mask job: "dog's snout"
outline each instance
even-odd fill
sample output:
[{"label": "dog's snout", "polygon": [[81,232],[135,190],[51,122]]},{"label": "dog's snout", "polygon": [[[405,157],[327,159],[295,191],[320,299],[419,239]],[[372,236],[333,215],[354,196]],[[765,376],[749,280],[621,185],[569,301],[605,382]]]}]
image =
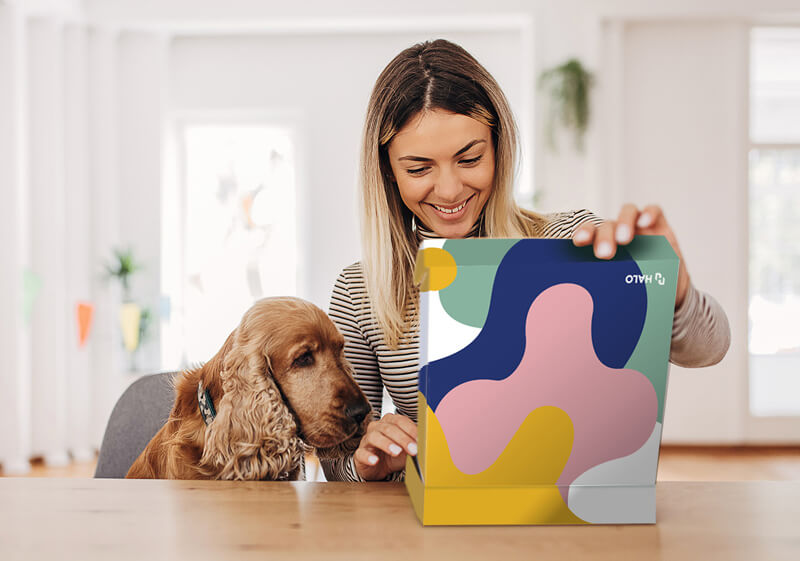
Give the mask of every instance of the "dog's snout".
[{"label": "dog's snout", "polygon": [[345,410],[345,414],[350,418],[354,420],[358,424],[360,424],[371,410],[369,403],[364,401],[359,401],[355,403],[348,405]]}]

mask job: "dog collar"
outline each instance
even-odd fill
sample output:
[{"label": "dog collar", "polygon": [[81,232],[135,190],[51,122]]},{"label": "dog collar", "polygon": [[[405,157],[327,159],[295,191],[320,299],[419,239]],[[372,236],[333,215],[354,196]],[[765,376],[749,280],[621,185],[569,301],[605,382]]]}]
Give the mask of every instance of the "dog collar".
[{"label": "dog collar", "polygon": [[198,382],[197,394],[199,409],[206,425],[208,425],[214,420],[216,413],[211,396],[208,390],[203,388],[202,381]]}]

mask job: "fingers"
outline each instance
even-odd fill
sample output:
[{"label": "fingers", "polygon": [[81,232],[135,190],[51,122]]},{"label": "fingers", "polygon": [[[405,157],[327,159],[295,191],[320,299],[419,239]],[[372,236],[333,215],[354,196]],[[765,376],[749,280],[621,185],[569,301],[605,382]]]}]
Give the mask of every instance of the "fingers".
[{"label": "fingers", "polygon": [[641,230],[651,230],[647,233],[653,233],[652,229],[661,228],[665,224],[662,209],[657,205],[648,205],[640,211],[636,205],[629,203],[623,206],[616,221],[610,220],[603,222],[599,227],[589,222],[581,225],[574,231],[572,239],[575,246],[582,247],[592,244],[596,257],[602,259],[612,259],[616,253],[618,245],[625,245],[631,242],[636,234],[645,233]]},{"label": "fingers", "polygon": [[597,228],[594,241],[594,252],[597,257],[603,259],[609,259],[613,257],[616,251],[615,228],[616,223],[612,221],[605,222]]},{"label": "fingers", "polygon": [[575,246],[582,247],[588,245],[593,241],[595,233],[596,227],[593,223],[585,223],[577,228],[573,234],[573,242]]},{"label": "fingers", "polygon": [[416,455],[417,449],[415,439],[404,430],[400,428],[399,424],[386,424],[382,429],[384,435],[392,441],[392,443],[389,447],[389,452],[394,456],[398,455],[401,451],[405,451],[412,455]]},{"label": "fingers", "polygon": [[402,469],[406,461],[406,454],[417,455],[417,445],[416,441],[417,429],[416,424],[407,417],[395,414],[388,414],[379,420],[370,422],[365,435],[363,436],[353,457],[356,469],[362,478],[369,480],[382,479],[388,474]]},{"label": "fingers", "polygon": [[417,438],[417,426],[408,416],[397,414],[387,414],[382,418],[387,421],[394,424],[403,431],[415,442]]},{"label": "fingers", "polygon": [[375,451],[366,447],[361,446],[354,452],[354,461],[361,464],[373,466],[379,461],[379,457],[376,455]]},{"label": "fingers", "polygon": [[365,438],[364,446],[373,448],[383,452],[389,456],[395,457],[401,454],[403,450],[408,444],[408,437],[401,439],[405,442],[405,446],[398,443],[399,438],[397,433],[405,434],[398,430],[392,431],[390,427],[381,427],[381,429],[372,430]]},{"label": "fingers", "polygon": [[616,250],[616,243],[614,239],[614,221],[607,221],[599,226],[589,223],[584,224],[577,228],[573,235],[573,244],[579,247],[586,246],[593,243],[594,247],[594,253],[598,258],[609,259],[613,256]]},{"label": "fingers", "polygon": [[361,444],[362,446],[381,451],[392,457],[399,456],[403,451],[415,456],[417,452],[416,433],[416,425],[407,417],[400,415],[388,414],[378,421],[370,423]]},{"label": "fingers", "polygon": [[647,205],[642,211],[639,216],[637,223],[637,227],[642,228],[649,228],[655,226],[661,219],[663,215],[661,208],[656,205]]},{"label": "fingers", "polygon": [[616,224],[615,233],[615,239],[618,244],[628,244],[633,238],[635,230],[635,223],[639,215],[639,210],[634,204],[625,204],[621,210]]}]

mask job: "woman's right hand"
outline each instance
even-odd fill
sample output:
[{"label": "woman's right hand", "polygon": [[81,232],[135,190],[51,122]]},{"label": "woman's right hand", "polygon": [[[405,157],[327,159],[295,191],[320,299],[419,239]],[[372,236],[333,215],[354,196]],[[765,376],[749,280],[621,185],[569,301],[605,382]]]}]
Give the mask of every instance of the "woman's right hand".
[{"label": "woman's right hand", "polygon": [[366,480],[383,480],[390,474],[401,470],[405,467],[407,454],[417,455],[417,426],[412,420],[403,415],[389,413],[385,415],[378,421],[373,421],[368,425],[367,430],[354,454],[354,464],[359,475]]}]

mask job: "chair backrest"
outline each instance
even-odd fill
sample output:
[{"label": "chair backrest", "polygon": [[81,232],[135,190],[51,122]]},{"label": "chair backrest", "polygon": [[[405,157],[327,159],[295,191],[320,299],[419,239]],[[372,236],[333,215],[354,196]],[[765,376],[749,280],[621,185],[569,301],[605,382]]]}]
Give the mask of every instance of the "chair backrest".
[{"label": "chair backrest", "polygon": [[174,402],[174,390],[170,383],[171,379],[178,372],[166,372],[141,377],[132,383],[119,398],[111,413],[104,435],[94,476],[96,478],[124,478],[130,467],[152,438],[167,421]]}]

